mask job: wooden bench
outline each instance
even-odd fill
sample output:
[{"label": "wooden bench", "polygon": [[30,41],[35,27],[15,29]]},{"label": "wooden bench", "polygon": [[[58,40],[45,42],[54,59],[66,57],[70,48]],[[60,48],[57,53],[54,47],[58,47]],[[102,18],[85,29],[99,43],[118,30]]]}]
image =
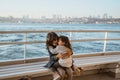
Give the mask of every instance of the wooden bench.
[{"label": "wooden bench", "polygon": [[[51,70],[44,67],[43,66],[49,61],[41,61],[43,62],[38,62],[30,63],[22,64],[12,65],[0,66],[0,80],[7,79],[9,80],[9,78],[19,77],[26,76],[26,75],[29,76],[41,76],[50,75],[52,73]],[[114,69],[115,74],[118,73],[120,73],[120,71],[115,72],[116,69],[120,69],[120,55],[101,55],[97,56],[90,56],[86,57],[74,58],[74,64],[79,67],[80,67],[84,70],[91,69],[93,69],[93,67],[97,67],[98,65],[99,69],[103,68],[103,66],[101,68],[100,65],[107,65],[107,66],[104,66],[104,68],[108,69],[107,68],[111,69],[110,68],[112,67],[109,67],[108,64],[117,64],[114,67],[115,71]],[[120,78],[120,77],[116,77],[119,78]]]}]

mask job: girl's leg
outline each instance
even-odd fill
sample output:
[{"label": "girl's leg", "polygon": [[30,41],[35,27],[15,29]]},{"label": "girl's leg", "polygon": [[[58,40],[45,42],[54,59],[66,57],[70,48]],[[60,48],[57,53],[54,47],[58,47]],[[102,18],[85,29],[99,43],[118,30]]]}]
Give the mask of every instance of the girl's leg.
[{"label": "girl's leg", "polygon": [[55,62],[53,66],[57,69],[57,70],[60,76],[61,76],[61,80],[64,80],[65,74],[65,70],[57,61],[56,64]]},{"label": "girl's leg", "polygon": [[73,59],[72,66],[71,67],[73,71],[74,71],[77,76],[80,76],[81,72],[82,69],[80,67],[80,69],[76,66],[74,65],[74,61]]},{"label": "girl's leg", "polygon": [[58,72],[56,67],[54,66],[52,66],[51,71],[52,69],[53,80],[60,80],[60,76],[61,77]]},{"label": "girl's leg", "polygon": [[64,80],[65,76],[65,70],[64,69],[59,67],[60,68],[57,68],[58,71],[61,77],[61,80]]},{"label": "girl's leg", "polygon": [[77,76],[80,76],[81,73],[79,72],[81,72],[79,68],[77,66],[73,65],[71,67],[74,72],[75,72]]},{"label": "girl's leg", "polygon": [[73,76],[73,73],[71,67],[70,68],[66,68],[67,78],[67,80],[72,80]]},{"label": "girl's leg", "polygon": [[61,78],[61,77],[56,70],[54,73],[53,71],[53,80],[60,80]]}]

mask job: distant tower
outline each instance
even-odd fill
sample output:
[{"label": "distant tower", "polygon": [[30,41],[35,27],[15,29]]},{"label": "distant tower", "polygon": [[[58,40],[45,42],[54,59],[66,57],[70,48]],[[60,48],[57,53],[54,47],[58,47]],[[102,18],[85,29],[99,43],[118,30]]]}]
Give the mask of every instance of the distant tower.
[{"label": "distant tower", "polygon": [[108,14],[106,13],[104,13],[103,16],[104,19],[107,19],[108,18]]}]

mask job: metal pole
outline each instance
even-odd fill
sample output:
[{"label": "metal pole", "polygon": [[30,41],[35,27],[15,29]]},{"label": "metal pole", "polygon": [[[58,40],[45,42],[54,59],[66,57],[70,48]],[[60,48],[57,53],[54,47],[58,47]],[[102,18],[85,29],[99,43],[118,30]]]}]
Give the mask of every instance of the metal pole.
[{"label": "metal pole", "polygon": [[[24,64],[26,60],[26,51],[27,47],[26,44],[25,44],[24,45]],[[27,40],[27,33],[25,33],[24,38],[25,43],[28,41]]]},{"label": "metal pole", "polygon": [[108,33],[106,31],[105,36],[104,45],[103,52],[107,51],[106,50],[106,44],[107,40],[106,40],[108,36]]},{"label": "metal pole", "polygon": [[71,43],[72,41],[71,42],[72,38],[72,32],[70,32],[70,37],[69,35],[70,41]]}]

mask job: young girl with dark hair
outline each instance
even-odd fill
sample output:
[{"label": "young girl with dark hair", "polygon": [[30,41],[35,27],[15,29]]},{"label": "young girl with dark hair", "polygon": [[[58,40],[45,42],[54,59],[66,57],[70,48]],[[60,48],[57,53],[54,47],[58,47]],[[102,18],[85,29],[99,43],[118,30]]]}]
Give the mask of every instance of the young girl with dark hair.
[{"label": "young girl with dark hair", "polygon": [[56,54],[60,55],[59,56],[59,58],[58,63],[57,61],[54,65],[54,67],[58,68],[59,67],[65,68],[64,69],[66,72],[67,76],[67,80],[72,80],[72,76],[73,76],[71,67],[73,62],[72,61],[72,52],[73,54],[72,50],[71,45],[69,41],[68,37],[64,36],[60,36],[58,40],[58,46],[54,49],[53,53]]},{"label": "young girl with dark hair", "polygon": [[53,80],[59,80],[61,77],[61,80],[63,80],[65,75],[65,72],[63,68],[56,68],[52,65],[54,65],[54,63],[58,62],[58,58],[57,54],[54,54],[53,51],[56,47],[58,44],[57,45],[58,41],[58,35],[54,32],[50,32],[47,34],[46,43],[46,47],[49,53],[49,58],[50,56],[49,61],[45,66],[46,67],[51,68],[53,72]]}]

